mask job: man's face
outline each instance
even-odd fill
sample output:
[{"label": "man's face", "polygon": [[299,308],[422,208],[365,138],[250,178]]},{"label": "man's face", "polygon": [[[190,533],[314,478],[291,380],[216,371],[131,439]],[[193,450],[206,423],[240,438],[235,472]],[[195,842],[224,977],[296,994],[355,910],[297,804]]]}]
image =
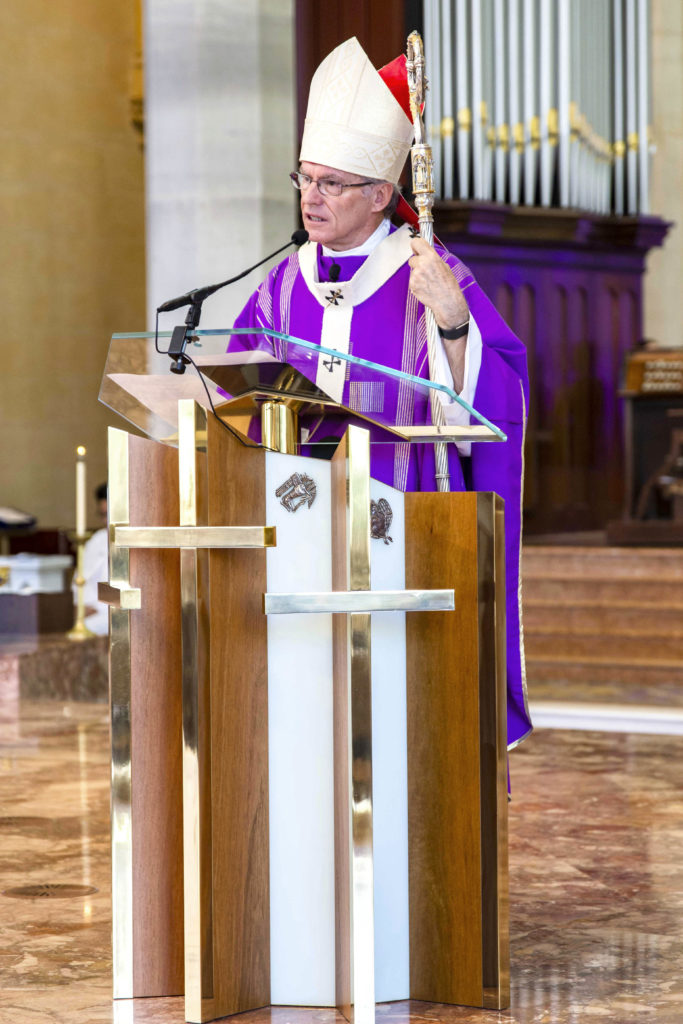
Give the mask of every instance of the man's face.
[{"label": "man's face", "polygon": [[[362,244],[375,230],[383,218],[382,211],[391,197],[391,185],[369,185],[365,187],[345,189],[340,196],[322,196],[316,184],[312,184],[301,192],[301,208],[304,226],[311,240],[337,251],[344,251]],[[346,184],[355,184],[365,180],[360,176],[316,163],[302,162],[299,170],[313,179],[328,178]]]}]

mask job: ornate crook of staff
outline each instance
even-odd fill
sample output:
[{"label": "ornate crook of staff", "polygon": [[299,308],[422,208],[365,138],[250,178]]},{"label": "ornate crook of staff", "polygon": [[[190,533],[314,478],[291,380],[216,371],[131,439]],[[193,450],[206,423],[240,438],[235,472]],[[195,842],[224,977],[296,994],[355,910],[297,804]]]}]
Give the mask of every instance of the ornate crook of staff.
[{"label": "ornate crook of staff", "polygon": [[[412,32],[408,38],[406,67],[411,111],[414,126],[415,142],[411,150],[412,186],[419,217],[419,229],[421,237],[433,247],[434,241],[432,207],[434,202],[433,161],[431,147],[425,142],[425,132],[422,114],[427,86],[424,70],[425,63],[422,39],[418,32]],[[430,380],[435,378],[440,342],[438,328],[432,309],[425,307],[429,369]],[[447,446],[445,442],[436,442],[435,447],[436,479],[438,491],[450,491]],[[444,426],[443,410],[437,394],[433,390],[430,394],[430,405],[432,421],[435,426]]]}]

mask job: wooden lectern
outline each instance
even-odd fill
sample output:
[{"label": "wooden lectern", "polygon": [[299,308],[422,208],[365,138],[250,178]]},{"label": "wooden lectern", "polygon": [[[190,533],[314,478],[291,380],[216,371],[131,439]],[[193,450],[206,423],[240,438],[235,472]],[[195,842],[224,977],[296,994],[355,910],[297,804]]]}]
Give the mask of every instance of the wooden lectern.
[{"label": "wooden lectern", "polygon": [[[198,332],[196,342],[208,389],[189,373],[173,378],[149,336],[114,337],[100,397],[148,436],[111,429],[109,456],[110,581],[100,587],[110,611],[114,998],[184,995],[186,1020],[198,1023],[272,1004],[337,1006],[349,1021],[374,1022],[376,1001],[415,999],[503,1009],[509,1002],[503,508],[496,494],[402,493],[370,478],[370,434],[347,409],[351,423],[331,461],[266,449],[255,437],[256,422],[288,417],[267,442],[291,433],[290,411],[340,411],[312,382],[304,361],[318,357],[319,348],[287,338],[286,363],[269,337],[270,353],[242,366],[225,360],[226,332]],[[391,376],[392,371],[357,363],[348,372]],[[373,443],[390,427],[374,420]]]}]

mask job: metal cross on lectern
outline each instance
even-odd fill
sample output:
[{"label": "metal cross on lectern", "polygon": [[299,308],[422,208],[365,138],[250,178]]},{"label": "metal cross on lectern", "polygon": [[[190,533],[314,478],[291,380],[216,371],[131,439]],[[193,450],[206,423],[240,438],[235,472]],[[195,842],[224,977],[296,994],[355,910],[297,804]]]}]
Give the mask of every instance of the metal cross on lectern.
[{"label": "metal cross on lectern", "polygon": [[334,651],[335,875],[337,914],[337,1007],[353,1024],[371,1024],[375,1020],[372,756],[371,613],[378,611],[441,611],[454,609],[454,590],[372,591],[370,587],[370,460],[369,431],[350,425],[332,460],[333,554],[333,593],[265,594],[264,603],[265,614],[310,613],[333,613]]}]

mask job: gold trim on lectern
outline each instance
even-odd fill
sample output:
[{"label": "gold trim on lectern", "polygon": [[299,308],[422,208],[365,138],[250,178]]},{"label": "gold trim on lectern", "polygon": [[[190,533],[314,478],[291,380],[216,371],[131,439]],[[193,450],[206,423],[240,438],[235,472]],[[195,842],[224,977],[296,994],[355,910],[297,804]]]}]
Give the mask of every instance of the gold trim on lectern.
[{"label": "gold trim on lectern", "polygon": [[115,585],[105,582],[98,582],[98,601],[117,609],[136,610],[141,609],[141,590],[138,588],[133,588],[120,583]]},{"label": "gold trim on lectern", "polygon": [[[210,635],[210,613],[208,597],[209,553],[206,548],[184,546],[180,552],[183,706],[183,823],[185,982],[185,1015],[187,1021],[200,1022],[213,1017],[213,926],[212,917],[213,895],[211,849],[211,795],[210,664],[208,655]],[[205,526],[208,513],[205,472],[199,458],[206,447],[206,411],[192,400],[181,400],[178,404],[180,528]]]},{"label": "gold trim on lectern", "polygon": [[[337,763],[337,771],[346,775],[337,782],[341,799],[336,801],[336,878],[338,914],[337,1008],[349,1019],[353,1018],[355,1024],[373,1024],[375,1017],[374,950],[373,806],[372,777],[371,614],[365,612],[345,615],[345,629],[338,621],[335,636],[335,748],[345,746],[345,755]],[[370,462],[369,432],[350,425],[333,458],[333,544],[335,571],[333,586],[339,590],[368,591],[370,587]]]},{"label": "gold trim on lectern", "polygon": [[115,541],[119,546],[129,548],[259,548],[276,546],[276,527],[240,526],[212,526],[182,525],[178,527],[117,527],[115,531]]},{"label": "gold trim on lectern", "polygon": [[508,836],[507,831],[507,758],[505,580],[504,503],[500,497],[492,494],[477,494],[480,651],[480,691],[481,695],[480,744],[480,775],[482,796],[481,831],[483,874],[482,929],[482,965],[483,1003],[486,1008],[503,1009],[510,1005]]},{"label": "gold trim on lectern", "polygon": [[380,611],[431,611],[454,610],[455,604],[454,589],[438,590],[386,591],[341,591],[313,593],[269,593],[264,596],[264,614],[323,613],[366,613]]},{"label": "gold trim on lectern", "polygon": [[270,400],[263,402],[261,409],[261,420],[262,444],[268,449],[286,454],[296,454],[298,439],[298,415],[294,408],[286,402]]},{"label": "gold trim on lectern", "polygon": [[[131,784],[131,659],[130,610],[120,605],[109,609],[110,634],[109,657],[110,683],[111,749],[112,897],[113,997],[117,999],[133,997],[133,870]],[[129,490],[129,434],[115,428],[108,428],[108,514],[111,534],[115,525],[127,525],[130,517]],[[109,547],[109,564],[110,586],[122,593],[130,588],[128,550],[119,547],[112,541]]]}]

